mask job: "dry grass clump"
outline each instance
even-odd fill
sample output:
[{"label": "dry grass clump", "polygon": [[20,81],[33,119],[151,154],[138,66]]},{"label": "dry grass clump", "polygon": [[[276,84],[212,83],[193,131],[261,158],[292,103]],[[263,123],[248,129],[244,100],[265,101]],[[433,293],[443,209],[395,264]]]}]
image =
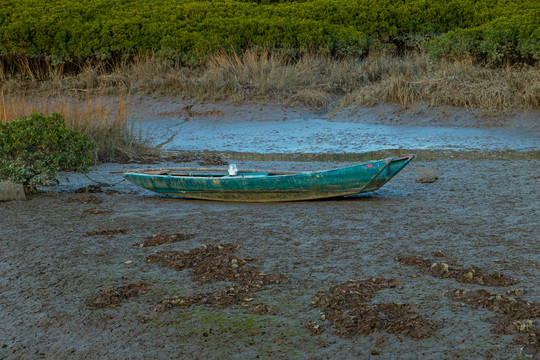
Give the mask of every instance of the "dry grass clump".
[{"label": "dry grass clump", "polygon": [[534,108],[540,107],[540,93],[539,70],[531,67],[526,67],[507,70],[497,69],[481,68],[470,63],[462,61],[451,63],[439,63],[429,72],[417,77],[406,77],[393,75],[386,80],[381,90],[388,100],[407,106],[420,102],[426,103],[432,106],[441,105],[449,105],[470,108],[478,108],[497,109],[506,112],[519,107]]},{"label": "dry grass clump", "polygon": [[188,96],[199,100],[214,101],[224,100],[237,102],[257,100],[279,101],[287,104],[302,103],[317,109],[337,109],[353,104],[373,106],[385,102],[398,103],[404,106],[420,105],[439,106],[443,105],[499,111],[504,113],[519,109],[540,108],[540,73],[538,67],[526,66],[504,68],[490,68],[476,64],[468,58],[434,62],[424,53],[414,53],[402,56],[373,52],[363,59],[354,58],[336,59],[324,54],[305,54],[298,58],[267,51],[251,49],[240,54],[223,52],[210,57],[205,64],[197,67],[186,67],[152,56],[141,57],[131,62],[112,65],[98,62],[84,66],[76,75],[62,75],[63,68],[50,66],[38,71],[35,65],[24,63],[18,65],[20,75],[26,80],[15,80],[7,74],[7,70],[0,68],[0,78],[3,88],[15,91],[30,87],[38,91],[50,92],[97,89],[103,94],[115,94],[123,92]]},{"label": "dry grass clump", "polygon": [[128,117],[129,109],[129,97],[124,95],[114,97],[108,97],[101,95],[88,95],[81,99],[62,95],[58,93],[53,95],[42,95],[28,96],[24,93],[6,93],[2,91],[0,95],[0,121],[5,122],[37,112],[47,115],[58,113],[62,115],[68,127],[87,135],[98,145],[95,156],[95,161],[113,161],[128,158],[135,154],[142,147],[143,141],[141,135],[136,133]]},{"label": "dry grass clump", "polygon": [[[507,69],[488,68],[473,64],[470,60],[442,61],[433,64],[425,55],[413,55],[402,58],[384,58],[373,62],[368,72],[375,68],[385,68],[378,81],[354,90],[344,98],[342,105],[357,104],[374,104],[376,100],[410,106],[421,104],[426,104],[430,106],[438,106],[445,105],[477,109],[496,110],[506,113],[516,109],[535,108],[540,108],[540,72],[537,68],[525,66]],[[366,65],[371,61],[367,58]]]}]

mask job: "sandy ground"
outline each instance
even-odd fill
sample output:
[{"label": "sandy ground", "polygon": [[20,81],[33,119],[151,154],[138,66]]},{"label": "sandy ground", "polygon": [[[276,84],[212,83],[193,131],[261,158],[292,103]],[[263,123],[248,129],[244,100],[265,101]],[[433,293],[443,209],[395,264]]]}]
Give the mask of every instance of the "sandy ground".
[{"label": "sandy ground", "polygon": [[[21,201],[0,204],[0,282],[0,357],[7,359],[114,358],[299,358],[306,359],[395,358],[462,359],[481,358],[526,358],[535,352],[515,342],[517,333],[493,334],[495,312],[482,308],[473,308],[448,296],[451,289],[482,289],[507,297],[507,290],[524,289],[520,299],[540,302],[540,227],[539,160],[489,161],[444,160],[431,162],[414,162],[380,190],[371,194],[335,200],[268,204],[234,204],[164,198],[122,182],[94,194],[74,193],[75,188],[93,183],[72,174],[71,182]],[[191,305],[158,312],[153,310],[158,302],[176,296],[189,296],[231,287],[235,282],[198,283],[190,269],[179,271],[146,261],[149,256],[160,250],[189,250],[208,244],[239,243],[238,258],[256,258],[261,271],[287,276],[287,280],[266,286],[253,294],[254,302],[272,306],[271,313],[257,314],[242,306]],[[399,286],[377,291],[371,303],[411,303],[422,318],[435,321],[439,326],[426,339],[415,339],[404,334],[381,331],[347,337],[337,335],[334,325],[321,319],[322,310],[311,306],[316,293],[352,279],[362,280],[373,278],[398,279]],[[501,272],[520,281],[506,288],[459,283],[454,279],[440,279],[395,261],[396,256],[415,255],[464,267],[475,265],[487,273]],[[86,303],[105,289],[137,283],[148,283],[149,290],[114,306],[95,308]],[[187,240],[155,247],[132,246],[158,233],[192,234]],[[240,166],[292,169],[322,168],[338,164],[279,162],[275,163],[239,162]],[[121,178],[108,172],[131,165],[111,164],[94,168],[90,176],[112,184]],[[439,179],[433,183],[416,183],[415,174],[420,165],[437,169]],[[91,235],[97,230],[119,230],[117,235]],[[320,324],[320,335],[307,329],[312,323]],[[433,257],[438,250],[446,257]]]},{"label": "sandy ground", "polygon": [[[379,191],[359,196],[321,201],[265,204],[218,203],[162,197],[135,187],[110,171],[139,167],[193,166],[199,163],[105,164],[92,168],[89,177],[107,184],[91,193],[76,192],[81,188],[96,184],[78,174],[63,174],[60,184],[24,200],[0,204],[0,359],[164,359],[249,358],[288,359],[470,359],[474,358],[517,359],[539,358],[537,337],[540,332],[540,189],[539,122],[528,114],[520,118],[486,119],[470,116],[460,109],[443,116],[438,111],[416,109],[397,112],[393,109],[349,109],[340,114],[322,114],[273,106],[208,104],[192,106],[183,101],[154,104],[151,98],[137,102],[143,126],[153,132],[155,143],[171,149],[212,150],[223,157],[230,150],[252,152],[240,158],[227,157],[223,160],[245,168],[303,170],[339,167],[365,150],[357,138],[358,147],[344,148],[362,128],[370,131],[368,138],[384,135],[374,148],[390,148],[400,133],[410,145],[396,148],[425,151]],[[436,169],[438,180],[432,183],[420,183],[414,180],[421,167]],[[411,266],[395,258],[413,255],[426,258],[427,268]],[[485,289],[487,298],[473,306],[460,290],[468,290],[473,294]],[[336,295],[342,284],[361,284],[362,289]],[[163,238],[180,241],[151,247],[138,244]],[[404,318],[385,312],[385,308],[406,309]],[[321,156],[300,158],[290,154],[316,151]],[[489,278],[517,280],[511,284],[490,283]],[[224,250],[231,242],[240,246],[233,254]],[[260,161],[268,151],[283,154]],[[453,152],[447,153],[441,143],[452,143]],[[277,133],[269,131],[279,123],[283,125]],[[189,255],[202,254],[198,264]],[[339,326],[356,321],[354,329]],[[442,158],[425,155],[426,149]],[[206,260],[215,261],[201,270]],[[519,305],[526,309],[515,315]]]}]

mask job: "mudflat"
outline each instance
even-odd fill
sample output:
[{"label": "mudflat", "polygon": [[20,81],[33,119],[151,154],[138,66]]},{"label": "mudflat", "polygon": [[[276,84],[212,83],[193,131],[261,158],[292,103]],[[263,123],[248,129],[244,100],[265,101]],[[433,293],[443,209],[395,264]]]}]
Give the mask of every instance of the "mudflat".
[{"label": "mudflat", "polygon": [[[128,358],[143,359],[187,358],[297,358],[304,359],[399,358],[539,358],[540,284],[540,160],[443,159],[434,161],[415,160],[378,192],[322,201],[263,204],[220,203],[163,197],[135,188],[126,182],[108,186],[95,186],[78,175],[68,175],[72,180],[18,202],[0,203],[0,359],[61,358]],[[332,167],[332,163],[237,161],[242,167],[299,170]],[[107,164],[93,168],[90,176],[112,185],[122,178],[108,172],[134,166],[126,164]],[[419,167],[435,168],[437,180],[428,184],[414,181]]]}]

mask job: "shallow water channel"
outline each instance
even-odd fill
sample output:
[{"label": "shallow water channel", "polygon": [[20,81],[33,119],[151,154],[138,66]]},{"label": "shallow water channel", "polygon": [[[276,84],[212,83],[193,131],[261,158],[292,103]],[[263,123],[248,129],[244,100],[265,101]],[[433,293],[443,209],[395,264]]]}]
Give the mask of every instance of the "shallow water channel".
[{"label": "shallow water channel", "polygon": [[283,154],[314,153],[320,154],[361,153],[377,151],[384,149],[477,151],[485,152],[496,151],[538,151],[540,147],[540,130],[515,127],[480,127],[436,126],[416,125],[398,125],[377,124],[353,120],[349,117],[337,115],[331,116],[280,108],[268,108],[260,107],[259,111],[244,111],[240,108],[230,111],[213,110],[189,116],[180,111],[172,112],[145,113],[139,124],[143,131],[151,136],[153,145],[169,150],[185,150]]}]

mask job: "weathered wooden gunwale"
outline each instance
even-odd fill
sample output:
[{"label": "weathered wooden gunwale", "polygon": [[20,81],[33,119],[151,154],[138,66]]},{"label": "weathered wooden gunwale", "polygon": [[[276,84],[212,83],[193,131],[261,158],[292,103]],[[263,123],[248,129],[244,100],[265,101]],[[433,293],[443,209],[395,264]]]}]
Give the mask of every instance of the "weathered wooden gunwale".
[{"label": "weathered wooden gunwale", "polygon": [[[397,159],[389,158],[341,168],[328,170],[307,172],[292,172],[265,170],[239,169],[237,176],[228,176],[226,168],[180,168],[158,169],[141,169],[124,172],[124,177],[136,185],[158,193],[195,199],[242,202],[270,202],[308,200],[333,197],[356,194],[377,190],[394,176],[411,161],[414,155]],[[218,174],[211,174],[207,172],[213,172]]]},{"label": "weathered wooden gunwale", "polygon": [[[115,171],[111,172],[112,174],[119,173],[143,173],[151,175],[161,175],[172,174],[176,171],[183,171],[184,173],[189,175],[189,172],[199,171],[200,172],[219,172],[226,173],[228,170],[228,168],[217,168],[183,167],[177,168],[165,168],[143,169],[136,169],[120,171]],[[245,169],[238,169],[238,173],[250,173],[267,172],[271,175],[291,175],[305,173],[309,173],[305,171],[303,172],[284,171],[278,170]],[[181,173],[175,173],[176,175]]]}]

